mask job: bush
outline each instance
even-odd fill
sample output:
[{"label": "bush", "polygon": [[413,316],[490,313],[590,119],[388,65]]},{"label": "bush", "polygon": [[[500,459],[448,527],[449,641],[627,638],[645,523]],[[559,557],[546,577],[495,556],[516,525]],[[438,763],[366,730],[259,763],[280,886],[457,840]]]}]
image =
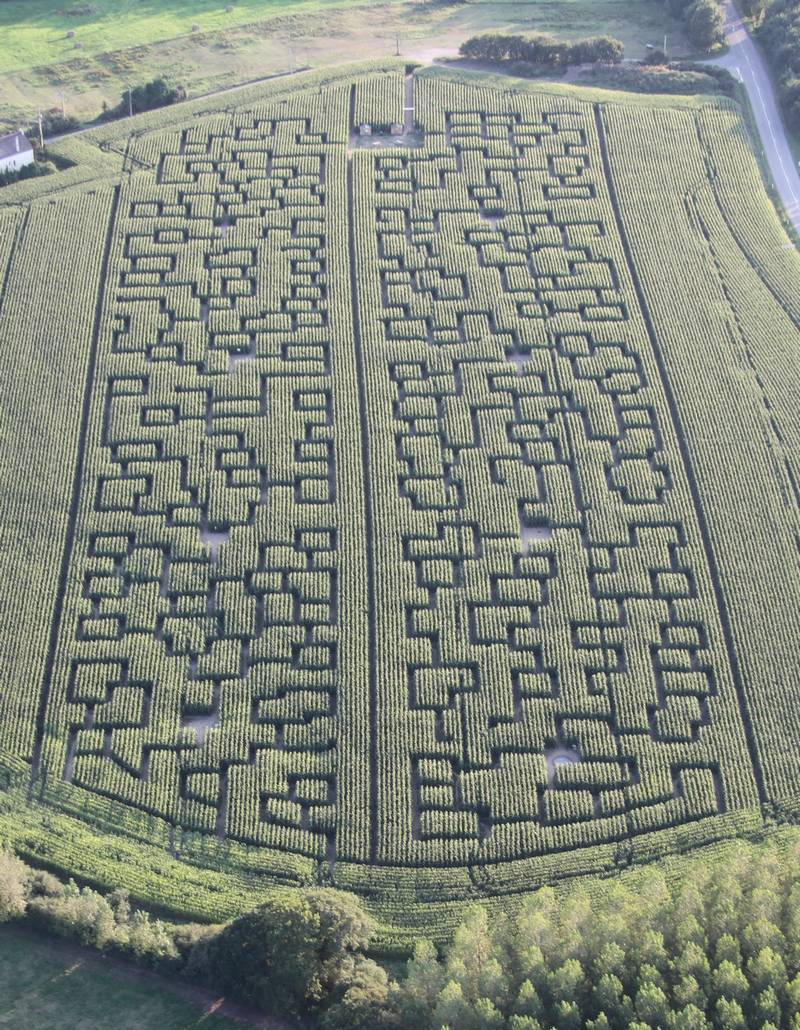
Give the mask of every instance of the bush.
[{"label": "bush", "polygon": [[569,47],[568,63],[572,64],[603,63],[621,63],[624,53],[624,44],[615,38],[603,36],[597,36],[578,40]]},{"label": "bush", "polygon": [[109,109],[104,109],[102,119],[110,119],[128,116],[132,109],[134,114],[159,108],[173,104],[186,98],[186,92],[184,88],[179,86],[171,86],[162,78],[157,78],[147,83],[123,92],[120,103],[116,107]]},{"label": "bush", "polygon": [[26,895],[26,888],[28,876],[28,869],[17,857],[3,849],[0,853],[0,922],[6,922],[20,917],[25,914],[27,904]]},{"label": "bush", "polygon": [[73,131],[80,127],[80,123],[75,117],[63,115],[60,111],[51,111],[44,114],[42,120],[42,129],[44,137],[49,137]]},{"label": "bush", "polygon": [[75,939],[88,946],[103,949],[111,942],[115,931],[116,923],[113,908],[102,895],[88,888],[81,889],[71,880],[59,895],[32,897],[28,905],[28,914],[33,922],[59,936]]},{"label": "bush", "polygon": [[37,160],[16,171],[11,171],[0,173],[0,187],[28,179],[47,175],[51,174],[57,170],[55,164],[50,160],[41,161]]},{"label": "bush", "polygon": [[64,891],[64,885],[57,877],[46,871],[42,870],[28,870],[27,893],[30,898],[43,897],[58,897],[62,895]]},{"label": "bush", "polygon": [[367,947],[375,926],[354,897],[331,889],[319,889],[303,892],[282,894],[226,925],[221,932],[199,946],[189,966],[195,975],[207,975],[223,989],[271,1014],[298,1016],[309,1010],[319,1009],[327,999],[347,991],[354,972],[353,960]]},{"label": "bush", "polygon": [[658,93],[676,95],[694,95],[733,91],[735,87],[735,80],[728,75],[729,82],[702,65],[689,65],[651,66],[643,64],[638,65],[596,69],[589,81],[605,87],[641,93]]}]

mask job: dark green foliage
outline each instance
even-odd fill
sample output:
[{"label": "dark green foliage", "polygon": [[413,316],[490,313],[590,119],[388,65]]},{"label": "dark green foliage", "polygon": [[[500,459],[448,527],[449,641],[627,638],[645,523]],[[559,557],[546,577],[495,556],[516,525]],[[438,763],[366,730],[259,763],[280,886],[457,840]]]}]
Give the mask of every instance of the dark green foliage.
[{"label": "dark green foliage", "polygon": [[45,137],[50,137],[73,131],[79,128],[80,124],[78,120],[74,117],[65,115],[58,111],[48,111],[42,117],[42,132]]},{"label": "dark green foliage", "polygon": [[723,9],[717,0],[696,0],[686,11],[686,27],[689,38],[694,45],[704,50],[709,50],[722,40],[725,19]]},{"label": "dark green foliage", "polygon": [[15,171],[0,172],[0,187],[12,184],[16,182],[51,174],[56,171],[56,167],[54,163],[50,161],[42,161],[36,160],[31,163]]},{"label": "dark green foliage", "polygon": [[[376,990],[380,995],[381,985],[369,969],[355,962],[356,957],[367,947],[375,926],[354,897],[329,888],[299,893],[282,894],[230,923],[202,949],[194,964],[198,974],[204,968],[215,982],[238,997],[276,1015],[297,1014],[318,1007],[341,991],[344,1011],[351,1002],[354,1009],[371,1007]],[[354,990],[348,1003],[347,988]]]},{"label": "dark green foliage", "polygon": [[581,1027],[603,1030],[654,1027],[687,1030],[715,1027],[795,1027],[800,1006],[798,887],[798,853],[742,846],[739,850],[706,862],[688,860],[684,880],[672,885],[656,870],[593,887],[591,895],[581,885],[560,896],[546,888],[525,899],[512,917],[490,920],[483,909],[474,909],[440,959],[430,944],[419,944],[394,1000],[403,1026],[434,1030],[444,1025],[462,1028],[508,1027],[512,1030]]},{"label": "dark green foliage", "polygon": [[612,37],[597,36],[581,39],[570,45],[568,55],[568,63],[573,64],[598,63],[617,63],[621,61],[624,55],[624,43]]},{"label": "dark green foliage", "polygon": [[673,16],[684,20],[687,35],[694,46],[703,50],[708,50],[723,41],[725,17],[722,5],[718,0],[667,0],[667,7]]},{"label": "dark green foliage", "polygon": [[767,6],[763,23],[758,30],[758,40],[766,51],[778,79],[780,97],[787,120],[795,131],[800,130],[800,0],[774,0]]},{"label": "dark green foliage", "polygon": [[738,7],[741,14],[746,17],[757,19],[763,14],[768,5],[767,0],[739,0]]},{"label": "dark green foliage", "polygon": [[590,37],[567,43],[546,34],[532,34],[526,36],[488,33],[475,36],[467,40],[461,45],[460,52],[463,57],[484,62],[522,64],[533,69],[554,69],[573,64],[606,62],[615,63],[621,61],[624,53],[624,44],[611,37]]},{"label": "dark green foliage", "polygon": [[131,110],[135,114],[171,105],[186,98],[186,93],[182,86],[175,87],[168,84],[162,77],[124,91],[120,103],[114,108],[104,113],[105,119],[129,116]]}]

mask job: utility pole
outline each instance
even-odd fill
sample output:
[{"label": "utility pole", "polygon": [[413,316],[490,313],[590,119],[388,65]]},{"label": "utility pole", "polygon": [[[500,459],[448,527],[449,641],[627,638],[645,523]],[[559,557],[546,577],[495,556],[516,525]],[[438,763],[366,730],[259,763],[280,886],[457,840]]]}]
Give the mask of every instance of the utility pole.
[{"label": "utility pole", "polygon": [[38,123],[39,131],[40,147],[43,151],[44,147],[43,126],[43,121],[42,112],[39,108],[38,115]]},{"label": "utility pole", "polygon": [[130,83],[124,80],[127,87],[128,95],[129,117],[133,116],[132,88]]},{"label": "utility pole", "polygon": [[396,47],[395,56],[400,56],[400,50],[399,35],[397,35],[396,38]]},{"label": "utility pole", "polygon": [[60,102],[62,119],[65,117],[65,110],[64,95],[62,90],[58,90],[58,94]]},{"label": "utility pole", "polygon": [[663,51],[666,58],[667,55],[667,35],[665,32],[664,41],[664,46]]}]

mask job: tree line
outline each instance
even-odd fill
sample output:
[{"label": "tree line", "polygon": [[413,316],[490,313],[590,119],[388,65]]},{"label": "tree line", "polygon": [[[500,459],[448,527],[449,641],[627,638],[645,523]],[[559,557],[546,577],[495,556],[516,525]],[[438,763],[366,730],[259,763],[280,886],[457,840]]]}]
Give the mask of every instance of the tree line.
[{"label": "tree line", "polygon": [[203,981],[268,1014],[313,1020],[323,1030],[576,1030],[777,1030],[800,1027],[800,837],[792,830],[761,844],[738,842],[683,858],[681,866],[635,868],[608,879],[583,878],[560,890],[544,888],[490,909],[479,905],[468,910],[450,942],[442,947],[419,939],[403,971],[392,976],[369,954],[377,926],[354,896],[329,888],[278,891],[263,904],[222,926],[170,923],[133,908],[125,891],[104,894],[33,869],[8,852],[0,853],[0,919],[24,918],[46,930],[103,950],[122,952],[149,966]]},{"label": "tree line", "polygon": [[757,38],[766,51],[777,77],[779,97],[789,125],[795,131],[800,131],[800,0],[773,0],[766,7],[762,24],[757,31]]},{"label": "tree line", "polygon": [[619,40],[605,36],[588,37],[572,42],[557,39],[551,35],[538,33],[523,35],[495,33],[484,33],[467,39],[460,47],[461,56],[470,59],[499,64],[522,63],[536,68],[549,69],[564,68],[572,64],[596,63],[600,62],[617,63],[623,59],[624,45]]}]

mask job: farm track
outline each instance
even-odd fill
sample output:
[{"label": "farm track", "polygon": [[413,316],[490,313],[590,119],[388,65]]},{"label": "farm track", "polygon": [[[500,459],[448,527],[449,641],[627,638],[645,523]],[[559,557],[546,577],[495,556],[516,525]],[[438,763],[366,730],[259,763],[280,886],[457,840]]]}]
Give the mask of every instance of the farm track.
[{"label": "farm track", "polygon": [[[356,230],[356,203],[353,170],[353,153],[349,152],[347,158],[347,196],[348,252],[354,347],[358,384],[358,414],[360,429],[365,514],[368,641],[369,732],[370,736],[369,753],[370,860],[374,862],[378,854],[379,814],[378,781],[378,714],[376,601],[375,588],[375,527],[372,501],[366,369],[364,359],[359,302]],[[354,131],[355,85],[350,94],[350,130]]]}]

